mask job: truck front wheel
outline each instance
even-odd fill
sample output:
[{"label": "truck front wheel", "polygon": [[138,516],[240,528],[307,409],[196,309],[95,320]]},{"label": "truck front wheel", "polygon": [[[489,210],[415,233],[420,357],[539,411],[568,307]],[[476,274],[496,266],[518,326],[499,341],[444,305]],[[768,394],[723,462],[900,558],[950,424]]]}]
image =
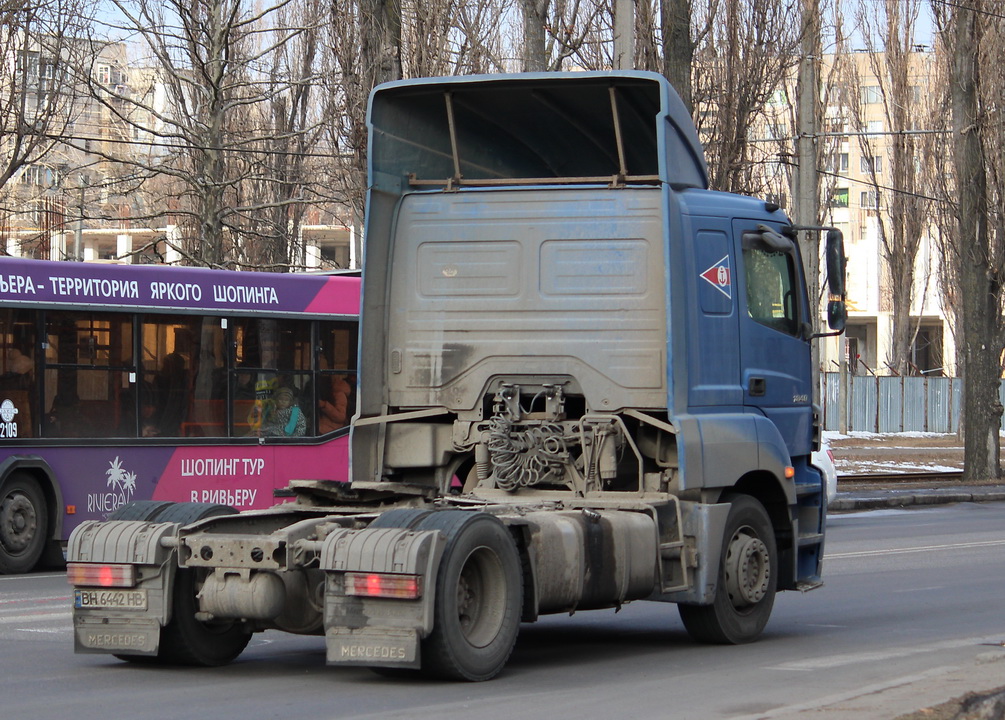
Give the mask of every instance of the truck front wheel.
[{"label": "truck front wheel", "polygon": [[751,642],[761,634],[771,614],[777,585],[777,553],[773,529],[769,517],[761,504],[751,496],[739,495],[732,499],[725,529],[714,600],[711,605],[679,605],[680,616],[690,636],[697,641],[721,644],[739,644]]},{"label": "truck front wheel", "polygon": [[501,521],[488,514],[460,511],[433,512],[418,524],[418,530],[440,530],[447,536],[447,542],[435,582],[434,628],[422,645],[422,669],[424,673],[450,679],[480,681],[492,678],[503,668],[514,646],[518,634],[523,592],[521,563],[515,541]]}]

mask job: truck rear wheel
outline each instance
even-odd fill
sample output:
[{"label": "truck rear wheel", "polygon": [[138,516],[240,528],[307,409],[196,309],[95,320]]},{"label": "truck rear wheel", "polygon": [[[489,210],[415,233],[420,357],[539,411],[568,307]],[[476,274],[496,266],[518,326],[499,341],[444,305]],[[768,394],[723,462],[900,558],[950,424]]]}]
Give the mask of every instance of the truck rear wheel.
[{"label": "truck rear wheel", "polygon": [[[159,650],[156,656],[115,655],[120,659],[130,662],[200,666],[218,666],[227,664],[241,654],[252,636],[238,621],[200,621],[195,616],[198,610],[196,574],[190,569],[180,568],[177,572],[172,591],[172,614],[170,622],[161,629]],[[206,518],[233,514],[237,511],[229,506],[209,503],[163,503],[152,501],[137,501],[121,508],[126,516],[117,518],[163,522],[177,522],[183,526]]]},{"label": "truck rear wheel", "polygon": [[134,501],[121,505],[108,516],[107,520],[125,520],[152,521],[165,509],[173,503],[166,501],[150,501]]},{"label": "truck rear wheel", "polygon": [[192,569],[178,569],[174,584],[171,621],[161,629],[160,647],[158,659],[161,663],[208,667],[226,665],[240,655],[250,641],[251,633],[245,630],[241,623],[233,621],[200,621],[195,616],[198,609],[196,575]]},{"label": "truck rear wheel", "polygon": [[725,529],[714,602],[710,605],[678,605],[680,616],[690,636],[700,642],[723,644],[740,644],[753,641],[761,634],[771,614],[777,585],[777,553],[773,529],[769,517],[761,504],[751,496],[739,495],[732,499]]},{"label": "truck rear wheel", "polygon": [[434,628],[422,644],[422,673],[449,679],[480,681],[490,679],[500,672],[511,654],[518,634],[523,592],[521,564],[518,550],[511,534],[497,518],[487,514],[461,511],[439,511],[426,516],[416,527],[420,530],[440,530],[447,536],[447,542],[435,582]]},{"label": "truck rear wheel", "polygon": [[35,479],[23,472],[15,472],[0,484],[0,574],[24,573],[34,569],[45,548],[48,523],[47,509],[44,494]]}]

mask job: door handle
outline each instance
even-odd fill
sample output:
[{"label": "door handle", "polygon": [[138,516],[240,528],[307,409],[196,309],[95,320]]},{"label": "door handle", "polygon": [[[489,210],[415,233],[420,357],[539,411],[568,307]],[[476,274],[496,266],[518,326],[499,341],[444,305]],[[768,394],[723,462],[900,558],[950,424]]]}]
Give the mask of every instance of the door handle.
[{"label": "door handle", "polygon": [[750,377],[748,384],[748,392],[751,397],[763,397],[766,393],[766,379],[762,377]]}]

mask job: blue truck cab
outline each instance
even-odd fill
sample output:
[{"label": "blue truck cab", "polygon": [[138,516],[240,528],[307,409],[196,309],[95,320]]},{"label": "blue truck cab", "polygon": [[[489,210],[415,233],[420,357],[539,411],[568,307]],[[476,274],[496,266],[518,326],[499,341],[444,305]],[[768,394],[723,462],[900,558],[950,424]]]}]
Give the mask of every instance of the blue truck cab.
[{"label": "blue truck cab", "polygon": [[[747,642],[762,632],[776,590],[818,586],[826,522],[822,477],[808,462],[819,438],[812,394],[813,309],[793,224],[775,204],[710,190],[700,141],[687,111],[665,77],[645,72],[584,72],[410,80],[377,87],[369,105],[370,174],[363,282],[360,412],[352,428],[353,487],[386,487],[470,498],[511,527],[538,569],[568,567],[572,560],[548,542],[546,510],[648,516],[653,522],[639,530],[608,527],[600,544],[636,547],[655,533],[657,576],[640,583],[639,597],[676,602],[692,636],[719,642]],[[616,594],[536,607],[534,612],[617,604],[632,594],[620,588]],[[585,520],[586,565],[611,561],[589,556],[590,519]],[[514,529],[534,514],[526,539]]]}]

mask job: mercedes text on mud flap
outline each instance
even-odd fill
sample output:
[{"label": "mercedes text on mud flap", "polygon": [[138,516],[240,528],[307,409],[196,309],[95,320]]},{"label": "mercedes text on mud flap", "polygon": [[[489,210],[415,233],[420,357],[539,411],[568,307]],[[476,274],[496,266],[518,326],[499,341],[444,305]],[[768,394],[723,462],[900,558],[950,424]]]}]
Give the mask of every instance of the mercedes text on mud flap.
[{"label": "mercedes text on mud flap", "polygon": [[[293,503],[231,515],[224,508],[194,504],[128,508],[111,522],[83,524],[70,539],[69,576],[79,600],[74,612],[78,650],[153,661],[216,665],[237,657],[253,633],[267,628],[323,636],[329,662],[472,680],[487,680],[503,670],[521,624],[545,614],[614,607],[640,599],[676,603],[689,634],[701,641],[741,644],[758,638],[768,621],[777,591],[818,586],[825,528],[824,484],[808,460],[818,441],[810,357],[813,316],[793,226],[776,205],[710,190],[694,126],[674,91],[659,75],[631,72],[469,77],[396,82],[376,88],[370,103],[370,180],[363,282],[358,400],[351,438],[351,484],[305,478],[292,483]],[[840,330],[844,313],[841,234],[828,233],[831,326]]]}]

